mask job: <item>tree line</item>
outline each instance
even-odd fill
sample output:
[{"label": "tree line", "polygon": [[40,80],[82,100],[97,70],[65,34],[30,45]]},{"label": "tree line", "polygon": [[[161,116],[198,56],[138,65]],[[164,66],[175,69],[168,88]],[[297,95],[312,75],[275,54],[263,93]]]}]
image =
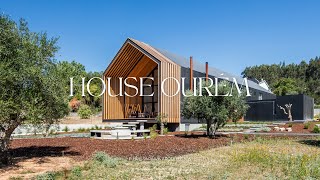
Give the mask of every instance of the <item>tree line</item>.
[{"label": "tree line", "polygon": [[247,67],[245,69],[242,73],[242,76],[247,78],[260,80],[263,79],[267,81],[272,91],[273,92],[278,95],[303,94],[309,95],[314,98],[316,104],[320,104],[320,57],[316,57],[311,59],[308,63],[303,60],[298,64],[290,63],[292,64],[286,64],[283,62],[276,64],[266,65],[266,64]]}]

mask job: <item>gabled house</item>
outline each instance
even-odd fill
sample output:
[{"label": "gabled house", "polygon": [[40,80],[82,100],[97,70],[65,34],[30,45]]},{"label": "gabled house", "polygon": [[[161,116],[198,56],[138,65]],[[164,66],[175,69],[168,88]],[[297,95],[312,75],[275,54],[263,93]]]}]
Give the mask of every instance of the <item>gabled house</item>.
[{"label": "gabled house", "polygon": [[[185,77],[185,88],[190,89],[193,87],[191,79],[195,77],[208,77],[212,78],[217,77],[236,78],[240,86],[243,85],[243,78],[235,76],[231,74],[209,66],[208,63],[204,64],[174,54],[167,51],[156,48],[143,42],[128,38],[124,43],[114,58],[108,66],[103,75],[106,82],[110,77],[110,93],[115,95],[120,93],[121,89],[129,94],[135,93],[133,88],[126,87],[122,84],[123,88],[119,87],[120,83],[118,78],[135,77],[138,79],[141,77],[151,77],[155,80],[145,79],[142,83],[151,85],[148,87],[143,87],[144,92],[154,92],[153,97],[134,96],[136,97],[124,96],[111,97],[105,92],[103,99],[103,115],[102,117],[104,122],[127,122],[139,120],[145,120],[149,123],[156,123],[155,117],[161,112],[167,116],[168,125],[172,127],[177,127],[182,123],[200,123],[196,120],[187,120],[181,117],[181,102],[183,98],[180,90],[176,96],[168,97],[161,93],[160,84],[164,80],[169,77],[174,77],[180,81],[182,77]],[[253,81],[248,80],[249,88],[252,96],[247,100],[266,100],[275,99],[276,97],[269,89]],[[175,94],[178,86],[173,79],[168,79],[164,87],[164,91],[168,94]],[[134,85],[139,88],[142,82],[128,79],[129,83]]]}]

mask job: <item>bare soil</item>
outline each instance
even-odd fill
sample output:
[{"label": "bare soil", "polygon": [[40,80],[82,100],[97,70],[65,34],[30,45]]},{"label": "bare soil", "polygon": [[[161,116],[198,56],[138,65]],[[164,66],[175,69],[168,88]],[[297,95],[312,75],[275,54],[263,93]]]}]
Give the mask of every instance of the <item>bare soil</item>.
[{"label": "bare soil", "polygon": [[49,157],[33,157],[29,159],[24,159],[18,162],[16,158],[16,163],[12,166],[5,167],[1,169],[0,170],[0,175],[1,173],[0,179],[9,179],[13,177],[24,179],[31,179],[35,176],[41,174],[42,174],[48,171],[61,171],[65,170],[70,169],[74,166],[81,163],[75,161],[75,160],[70,157],[51,157],[47,156]]},{"label": "bare soil", "polygon": [[160,136],[153,139],[139,140],[102,140],[86,138],[50,138],[28,139],[16,139],[12,141],[10,152],[13,158],[25,158],[54,156],[59,157],[67,156],[77,160],[86,160],[91,157],[92,154],[97,151],[103,151],[112,156],[128,159],[135,158],[147,159],[169,157],[195,152],[206,149],[228,145],[230,143],[230,139],[224,136],[213,139],[210,139],[206,137],[198,136],[179,137],[177,136]]},{"label": "bare soil", "polygon": [[106,123],[102,123],[102,117],[100,116],[93,116],[88,119],[82,119],[78,116],[69,116],[67,117],[63,119],[62,119],[60,123],[63,124],[85,124],[102,125],[106,125]]}]

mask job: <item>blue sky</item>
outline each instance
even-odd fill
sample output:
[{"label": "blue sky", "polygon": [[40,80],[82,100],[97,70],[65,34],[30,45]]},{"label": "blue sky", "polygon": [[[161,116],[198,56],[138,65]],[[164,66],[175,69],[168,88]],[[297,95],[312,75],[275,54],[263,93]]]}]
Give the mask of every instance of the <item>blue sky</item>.
[{"label": "blue sky", "polygon": [[240,74],[246,66],[284,62],[289,63],[297,63],[320,55],[319,49],[320,35],[320,1],[271,0],[259,1],[252,0],[234,1],[189,1],[185,0],[177,1],[117,1],[60,1],[56,0],[46,1],[34,0],[24,1],[20,0],[10,1],[2,0],[0,4],[0,12],[10,15],[15,20],[25,18],[29,23],[30,29],[34,31],[45,31],[51,36],[60,36],[59,42],[60,50],[57,55],[57,60],[74,60],[84,64],[89,71],[103,71],[112,59],[128,36],[133,38],[186,57],[192,56],[199,61],[204,62],[208,61],[210,65],[232,73],[236,75]]}]

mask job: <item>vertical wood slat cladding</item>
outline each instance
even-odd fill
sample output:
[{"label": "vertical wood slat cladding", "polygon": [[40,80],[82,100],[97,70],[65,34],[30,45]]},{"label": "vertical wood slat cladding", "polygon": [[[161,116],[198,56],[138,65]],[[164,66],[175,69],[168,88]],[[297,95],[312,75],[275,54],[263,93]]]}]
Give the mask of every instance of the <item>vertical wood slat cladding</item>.
[{"label": "vertical wood slat cladding", "polygon": [[[173,97],[169,97],[161,93],[160,98],[161,98],[161,102],[160,108],[161,106],[160,112],[166,115],[167,115],[167,119],[168,123],[179,123],[180,121],[180,90],[179,93]],[[161,78],[160,84],[164,80],[169,77],[171,77],[175,78],[181,83],[180,78],[181,80],[181,69],[178,65],[167,62],[161,62]],[[166,94],[170,96],[176,93],[177,89],[179,88],[175,81],[176,80],[170,79],[164,83],[163,90]]]},{"label": "vertical wood slat cladding", "polygon": [[[157,59],[159,62],[159,87],[159,96],[160,102],[158,103],[160,112],[166,115],[168,123],[180,123],[180,92],[173,97],[168,97],[161,92],[161,82],[168,77],[175,77],[181,84],[181,67],[170,60],[148,45],[132,39],[129,43],[126,42],[109,66],[104,75],[105,80],[106,82],[106,77],[114,77],[111,84],[111,89],[113,94],[119,94],[119,82],[118,77],[136,77],[138,81],[136,84],[133,79],[128,81],[128,82],[139,87],[139,77],[146,77],[158,64],[151,59]],[[103,119],[122,119],[127,118],[125,115],[125,104],[142,104],[142,99],[140,96],[134,97],[109,97],[106,91],[103,98],[104,104]],[[173,95],[178,88],[178,87],[174,79],[170,79],[165,82],[163,90],[169,95]],[[136,90],[126,87],[126,92],[133,95]],[[135,43],[137,45],[145,51],[143,51],[134,46]]]},{"label": "vertical wood slat cladding", "polygon": [[[111,92],[113,94],[118,94],[120,89],[119,88],[119,79],[117,78],[121,77],[125,78],[131,70],[135,64],[137,64],[143,55],[143,53],[138,50],[131,45],[130,44],[126,44],[118,55],[118,56],[114,58],[116,59],[113,64],[111,64],[110,68],[109,66],[104,76],[106,84],[107,85],[106,77],[110,77],[112,78],[110,86]],[[125,104],[125,100],[123,96],[121,97],[112,97],[108,95],[108,92],[105,92],[104,97],[104,107],[103,118],[106,119],[123,119],[124,117]]]},{"label": "vertical wood slat cladding", "polygon": [[[124,118],[124,108],[125,106],[123,97],[117,96],[119,97],[112,97],[107,95],[106,98],[105,104],[107,109],[104,116],[107,118],[105,119],[115,119]],[[118,94],[120,92],[119,85],[119,79],[115,78],[112,78],[111,81],[110,86],[111,84],[110,91],[112,95],[114,95]]]}]

